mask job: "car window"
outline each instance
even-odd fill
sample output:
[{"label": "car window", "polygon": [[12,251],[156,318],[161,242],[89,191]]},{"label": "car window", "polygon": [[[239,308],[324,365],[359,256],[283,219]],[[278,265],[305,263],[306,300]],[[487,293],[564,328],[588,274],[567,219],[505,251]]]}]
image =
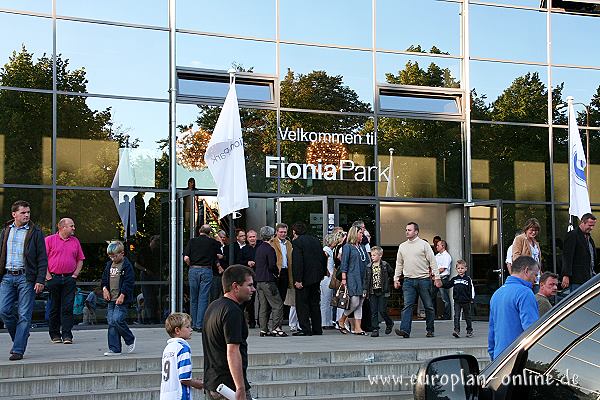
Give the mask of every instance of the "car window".
[{"label": "car window", "polygon": [[600,333],[600,295],[586,303],[550,330],[533,346],[528,351],[524,375],[530,398],[537,398],[546,400],[567,398],[577,400],[599,399],[600,395]]}]

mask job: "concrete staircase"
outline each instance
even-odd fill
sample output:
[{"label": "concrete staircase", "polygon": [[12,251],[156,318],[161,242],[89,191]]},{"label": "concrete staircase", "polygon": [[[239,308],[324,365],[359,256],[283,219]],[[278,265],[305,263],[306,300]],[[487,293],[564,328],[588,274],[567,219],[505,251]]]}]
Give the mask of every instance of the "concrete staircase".
[{"label": "concrete staircase", "polygon": [[[248,372],[254,397],[258,399],[274,399],[293,398],[301,400],[324,399],[367,399],[372,400],[413,399],[409,376],[415,374],[424,360],[444,354],[454,353],[459,351],[472,354],[478,358],[482,367],[488,360],[487,349],[483,346],[471,345],[463,347],[453,343],[453,347],[442,349],[430,348],[412,349],[335,351],[262,353],[250,354]],[[84,360],[62,360],[38,362],[18,362],[0,366],[0,398],[14,400],[29,399],[100,400],[146,400],[159,398],[160,372],[160,357],[128,355]],[[203,363],[202,356],[193,356],[194,377],[201,377]],[[196,390],[192,395],[197,399],[202,399],[203,395]],[[382,384],[381,377],[389,382]]]}]

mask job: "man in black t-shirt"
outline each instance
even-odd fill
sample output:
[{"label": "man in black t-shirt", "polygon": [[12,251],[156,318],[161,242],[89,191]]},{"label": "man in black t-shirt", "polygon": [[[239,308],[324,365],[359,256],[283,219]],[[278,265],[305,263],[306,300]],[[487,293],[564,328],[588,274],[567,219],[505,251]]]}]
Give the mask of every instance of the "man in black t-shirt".
[{"label": "man in black t-shirt", "polygon": [[203,327],[202,322],[204,318],[204,314],[208,305],[213,273],[212,268],[216,264],[217,260],[222,258],[221,246],[219,242],[209,236],[211,232],[211,226],[206,224],[200,227],[199,236],[189,240],[184,252],[184,260],[189,266],[188,276],[190,291],[191,313],[194,331],[201,332]]},{"label": "man in black t-shirt", "polygon": [[248,300],[256,290],[253,285],[255,274],[250,268],[240,265],[232,265],[224,271],[222,279],[224,292],[224,296],[212,302],[206,311],[203,325],[204,329],[202,337],[204,360],[204,385],[209,399],[226,399],[216,392],[218,385],[224,384],[236,392],[236,400],[252,399],[249,383],[247,379],[248,353],[247,339],[248,335],[248,328],[241,305]]}]

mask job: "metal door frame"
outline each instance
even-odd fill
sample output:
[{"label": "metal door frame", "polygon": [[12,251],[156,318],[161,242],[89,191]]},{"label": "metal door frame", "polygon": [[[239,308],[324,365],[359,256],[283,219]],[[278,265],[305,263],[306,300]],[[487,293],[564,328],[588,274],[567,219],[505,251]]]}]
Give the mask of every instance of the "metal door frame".
[{"label": "metal door frame", "polygon": [[504,265],[504,256],[503,223],[502,224],[503,212],[503,200],[485,200],[483,201],[476,201],[464,203],[464,218],[465,232],[467,232],[465,244],[464,254],[468,254],[470,262],[472,262],[472,256],[471,252],[472,248],[471,243],[471,223],[470,208],[477,207],[496,207],[497,230],[496,235],[497,233],[498,259],[498,269],[492,271],[499,273],[499,286],[501,286],[505,280]]},{"label": "metal door frame", "polygon": [[364,200],[358,199],[334,199],[334,222],[335,226],[340,226],[339,216],[339,212],[340,204],[372,205],[376,206],[375,207],[375,229],[380,229],[376,234],[376,243],[370,245],[380,245],[381,241],[380,213],[380,200],[371,199],[373,200],[365,199]]},{"label": "metal door frame", "polygon": [[[323,239],[327,234],[328,228],[328,206],[327,204],[328,200],[327,196],[309,196],[303,197],[286,196],[284,197],[275,197],[276,209],[276,219],[277,223],[281,223],[282,209],[282,203],[287,202],[309,202],[322,201],[322,210],[323,218],[322,229]],[[311,221],[306,221],[309,223]]]}]

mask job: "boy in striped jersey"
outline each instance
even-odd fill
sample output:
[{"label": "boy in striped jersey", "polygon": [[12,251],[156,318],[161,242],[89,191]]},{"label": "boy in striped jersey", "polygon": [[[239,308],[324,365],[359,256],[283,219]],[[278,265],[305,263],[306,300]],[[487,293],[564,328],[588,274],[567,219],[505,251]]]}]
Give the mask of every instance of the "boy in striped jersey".
[{"label": "boy in striped jersey", "polygon": [[192,336],[191,319],[190,315],[183,313],[172,313],[167,319],[165,323],[165,328],[170,337],[163,352],[162,363],[162,376],[161,383],[160,400],[191,400],[192,398],[190,387],[198,389],[203,389],[203,383],[201,379],[192,379],[192,360],[191,349],[187,341]]}]

